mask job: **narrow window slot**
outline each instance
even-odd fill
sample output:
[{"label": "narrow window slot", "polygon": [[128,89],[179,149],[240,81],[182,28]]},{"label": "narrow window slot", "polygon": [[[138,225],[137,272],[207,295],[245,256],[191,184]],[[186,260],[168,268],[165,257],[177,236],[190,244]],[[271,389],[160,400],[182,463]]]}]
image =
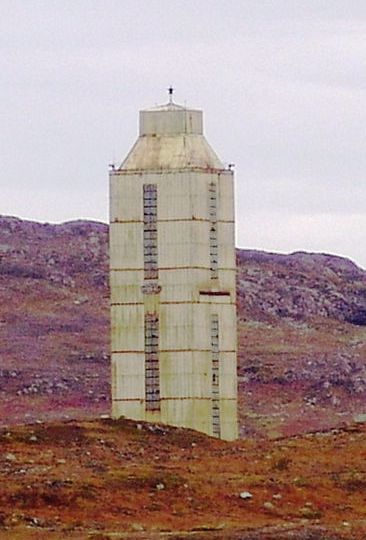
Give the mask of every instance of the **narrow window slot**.
[{"label": "narrow window slot", "polygon": [[211,317],[211,362],[212,382],[211,387],[212,409],[212,425],[213,435],[219,438],[221,433],[220,420],[220,403],[219,370],[219,320],[217,314],[213,314]]},{"label": "narrow window slot", "polygon": [[215,279],[218,278],[218,246],[217,223],[217,189],[216,184],[213,182],[209,184],[209,212],[210,226],[209,239],[210,261],[210,269],[211,279]]},{"label": "narrow window slot", "polygon": [[144,267],[144,280],[158,280],[158,249],[157,226],[157,188],[156,184],[143,184],[143,245]]},{"label": "narrow window slot", "polygon": [[160,411],[160,383],[159,360],[159,320],[157,314],[146,313],[145,318],[145,406],[147,411]]}]

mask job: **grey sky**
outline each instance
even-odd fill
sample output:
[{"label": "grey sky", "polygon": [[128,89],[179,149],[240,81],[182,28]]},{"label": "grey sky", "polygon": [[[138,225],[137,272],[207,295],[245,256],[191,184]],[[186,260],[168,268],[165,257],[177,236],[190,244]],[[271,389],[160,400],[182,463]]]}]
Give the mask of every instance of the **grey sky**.
[{"label": "grey sky", "polygon": [[204,110],[206,137],[222,160],[236,163],[237,205],[237,242],[239,246],[286,252],[297,250],[324,251],[350,257],[365,268],[366,194],[366,2],[362,0],[275,0],[271,1],[167,0],[0,0],[0,119],[1,197],[0,213],[51,222],[80,218],[108,220],[108,163],[122,160],[137,136],[138,110],[167,100],[166,89],[170,83],[176,87],[175,101]]}]

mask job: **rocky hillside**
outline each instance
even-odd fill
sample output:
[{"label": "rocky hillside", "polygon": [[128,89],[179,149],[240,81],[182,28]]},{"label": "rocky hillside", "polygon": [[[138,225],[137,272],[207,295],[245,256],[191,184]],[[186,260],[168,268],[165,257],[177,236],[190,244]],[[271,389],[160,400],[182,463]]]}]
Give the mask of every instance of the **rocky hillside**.
[{"label": "rocky hillside", "polygon": [[296,252],[290,255],[283,255],[250,250],[238,250],[238,259],[239,277],[238,281],[239,313],[242,318],[271,321],[282,319],[290,319],[298,321],[308,321],[317,317],[336,320],[366,327],[366,272],[347,259],[333,255]]},{"label": "rocky hillside", "polygon": [[17,218],[0,216],[0,273],[2,277],[25,279],[33,279],[39,282],[46,281],[53,284],[72,289],[79,286],[81,282],[90,287],[100,287],[106,289],[107,283],[107,257],[108,229],[107,225],[101,223],[88,221],[74,221],[58,225],[42,224],[36,222],[26,221]]},{"label": "rocky hillside", "polygon": [[[366,412],[366,272],[346,259],[329,255],[302,253],[282,255],[238,249],[238,296],[240,412],[242,434],[276,436],[341,425]],[[4,216],[0,221],[0,423],[26,421],[44,418],[92,416],[109,411],[108,303],[107,266],[108,227],[103,223],[78,221],[57,225],[41,224]]]}]

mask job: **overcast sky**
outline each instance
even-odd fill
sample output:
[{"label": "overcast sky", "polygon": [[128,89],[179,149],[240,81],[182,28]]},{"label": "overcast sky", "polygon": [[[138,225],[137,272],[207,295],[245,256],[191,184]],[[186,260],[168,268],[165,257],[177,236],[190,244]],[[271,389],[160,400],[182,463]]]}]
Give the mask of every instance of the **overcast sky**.
[{"label": "overcast sky", "polygon": [[0,213],[41,221],[57,222],[80,218],[108,221],[108,163],[122,161],[136,138],[139,109],[167,101],[166,88],[171,84],[176,88],[175,101],[204,110],[206,136],[224,163],[235,162],[237,202],[237,246],[285,252],[300,250],[327,252],[347,256],[366,269],[366,143],[366,0],[360,0],[97,0],[0,0],[0,130],[1,186]]}]

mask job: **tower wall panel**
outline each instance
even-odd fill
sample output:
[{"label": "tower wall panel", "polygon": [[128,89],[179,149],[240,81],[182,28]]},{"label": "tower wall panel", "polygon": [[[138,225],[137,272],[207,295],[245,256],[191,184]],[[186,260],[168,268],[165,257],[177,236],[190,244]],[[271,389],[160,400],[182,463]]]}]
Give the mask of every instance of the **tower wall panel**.
[{"label": "tower wall panel", "polygon": [[197,267],[209,267],[209,252],[207,248],[207,241],[209,234],[209,223],[206,221],[179,221],[164,222],[158,221],[158,232],[159,244],[158,251],[159,267],[164,268]]},{"label": "tower wall panel", "polygon": [[193,399],[189,400],[171,399],[162,401],[161,418],[162,422],[178,426],[194,429],[212,435],[211,416],[211,401],[208,399]]},{"label": "tower wall panel", "polygon": [[235,251],[233,248],[234,239],[235,235],[234,222],[219,222],[218,225],[217,235],[218,251],[219,268],[235,268],[236,261],[235,260]]},{"label": "tower wall panel", "polygon": [[[189,267],[187,268],[175,268],[167,270],[160,269],[160,275],[161,293],[160,297],[162,303],[167,302],[171,303],[176,302],[199,301],[199,290],[206,289],[210,286],[210,277],[209,268],[195,268]],[[193,282],[195,286],[191,286]]]},{"label": "tower wall panel", "polygon": [[211,382],[210,377],[211,363],[210,354],[206,351],[193,351],[175,350],[160,353],[161,365],[161,393],[163,399],[168,398],[168,399],[177,398],[181,399],[202,398],[210,398],[211,392]]},{"label": "tower wall panel", "polygon": [[110,178],[110,188],[111,192],[110,203],[110,217],[111,223],[119,220],[128,221],[142,221],[142,201],[141,197],[142,185],[143,180],[141,175],[123,175],[113,174]]},{"label": "tower wall panel", "polygon": [[219,175],[218,180],[218,197],[219,201],[218,210],[217,216],[219,221],[234,221],[234,195],[233,174],[230,172],[226,172]]},{"label": "tower wall panel", "polygon": [[145,376],[144,365],[144,358],[143,353],[119,353],[113,355],[112,364],[112,369],[115,375],[113,387],[113,393],[114,399],[123,399],[127,400],[136,399],[144,399],[145,395],[144,388],[145,390],[144,381]]},{"label": "tower wall panel", "polygon": [[145,420],[146,416],[144,400],[134,400],[124,401],[114,400],[112,403],[112,414],[114,418],[124,417],[135,420]]},{"label": "tower wall panel", "polygon": [[144,305],[111,305],[111,327],[112,349],[112,353],[124,351],[132,352],[137,351],[144,351]]},{"label": "tower wall panel", "polygon": [[110,272],[110,276],[111,304],[120,303],[124,304],[135,303],[143,303],[142,282],[143,284],[143,269],[139,270],[116,270]]},{"label": "tower wall panel", "polygon": [[142,248],[143,238],[143,234],[142,224],[133,222],[134,223],[112,223],[110,226],[110,263],[111,269],[142,269],[144,264],[143,261],[143,252]]},{"label": "tower wall panel", "polygon": [[235,352],[220,352],[220,359],[219,369],[220,373],[219,375],[220,385],[220,399],[236,399],[237,395],[237,390],[236,377],[233,377],[233,373],[235,373],[237,368],[237,361]]}]

